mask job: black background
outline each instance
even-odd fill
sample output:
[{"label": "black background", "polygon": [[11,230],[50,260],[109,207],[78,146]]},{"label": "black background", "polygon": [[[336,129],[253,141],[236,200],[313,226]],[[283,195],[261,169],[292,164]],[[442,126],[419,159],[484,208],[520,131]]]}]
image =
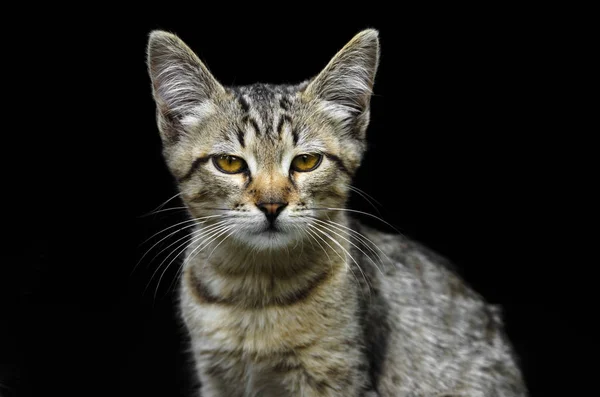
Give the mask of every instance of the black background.
[{"label": "black background", "polygon": [[[12,60],[4,83],[13,99],[9,118],[18,126],[5,135],[5,227],[11,237],[2,252],[2,278],[3,306],[0,345],[0,396],[69,395],[184,396],[191,386],[186,368],[185,337],[173,306],[175,267],[168,269],[159,287],[151,277],[159,262],[142,262],[132,275],[133,266],[150,246],[141,242],[184,216],[178,210],[142,217],[176,193],[174,183],[164,166],[145,61],[147,33],[157,28],[175,32],[194,50],[223,84],[294,83],[315,75],[360,28],[379,28],[382,54],[373,97],[368,153],[354,183],[382,204],[376,210],[403,233],[422,242],[454,261],[469,284],[489,301],[503,306],[507,332],[517,351],[531,395],[558,393],[557,380],[564,364],[556,365],[556,354],[567,348],[557,342],[560,300],[555,286],[561,281],[542,254],[550,242],[542,240],[539,231],[547,226],[538,189],[551,172],[539,156],[541,132],[532,116],[543,93],[538,51],[545,38],[532,27],[532,15],[523,16],[518,9],[449,9],[356,11],[352,17],[301,8],[277,11],[271,15],[230,10],[219,13],[165,8],[148,14],[101,10],[79,10],[70,19],[54,8],[40,21],[26,20],[13,30],[4,47]],[[352,196],[351,208],[378,214],[364,199]],[[386,230],[385,226],[365,217],[363,221]]]}]

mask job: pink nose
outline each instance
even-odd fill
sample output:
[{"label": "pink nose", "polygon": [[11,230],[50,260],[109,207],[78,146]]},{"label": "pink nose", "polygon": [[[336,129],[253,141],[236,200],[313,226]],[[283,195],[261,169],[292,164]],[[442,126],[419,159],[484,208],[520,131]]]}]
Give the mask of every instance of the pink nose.
[{"label": "pink nose", "polygon": [[273,223],[277,217],[288,204],[289,203],[265,203],[261,202],[256,204],[259,209],[264,213],[270,223]]}]

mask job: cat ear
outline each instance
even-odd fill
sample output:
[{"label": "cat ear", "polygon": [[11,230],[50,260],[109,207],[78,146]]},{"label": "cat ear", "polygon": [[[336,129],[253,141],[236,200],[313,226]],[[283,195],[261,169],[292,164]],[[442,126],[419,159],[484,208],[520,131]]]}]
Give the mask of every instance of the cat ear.
[{"label": "cat ear", "polygon": [[202,118],[211,107],[210,100],[216,96],[225,93],[225,89],[217,81],[195,54],[184,42],[175,35],[164,31],[153,31],[150,35],[147,48],[147,64],[152,83],[153,94],[157,107],[159,119],[159,125],[163,138],[173,138],[187,122]]},{"label": "cat ear", "polygon": [[379,47],[378,30],[368,29],[359,33],[338,52],[324,69],[308,85],[305,92],[310,97],[317,97],[329,102],[333,106],[331,110],[340,114],[347,113],[347,116],[358,117],[363,115],[368,119],[369,104],[379,60]]}]

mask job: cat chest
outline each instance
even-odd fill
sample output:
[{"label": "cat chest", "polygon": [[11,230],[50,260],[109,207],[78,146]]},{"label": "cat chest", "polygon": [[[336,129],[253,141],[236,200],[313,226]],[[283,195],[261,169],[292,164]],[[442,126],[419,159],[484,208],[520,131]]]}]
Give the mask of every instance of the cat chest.
[{"label": "cat chest", "polygon": [[319,315],[313,310],[302,310],[298,308],[269,308],[257,310],[245,310],[223,307],[216,305],[199,305],[191,309],[194,313],[188,313],[186,323],[192,337],[201,339],[204,346],[210,348],[232,350],[239,350],[250,353],[257,352],[265,353],[283,351],[311,344],[320,339],[327,333],[328,321],[319,321]]}]

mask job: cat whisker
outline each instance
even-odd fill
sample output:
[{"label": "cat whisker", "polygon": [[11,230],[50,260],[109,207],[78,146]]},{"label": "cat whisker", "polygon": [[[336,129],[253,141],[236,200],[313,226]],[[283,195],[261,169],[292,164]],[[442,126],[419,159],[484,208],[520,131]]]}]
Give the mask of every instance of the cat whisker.
[{"label": "cat whisker", "polygon": [[[193,244],[198,241],[205,237],[207,233],[211,233],[208,239],[224,230],[226,231],[229,230],[230,226],[221,226],[218,230],[212,229],[208,232],[202,234],[202,236],[197,237],[192,241],[188,243],[184,249],[180,250],[178,254],[174,256],[172,260],[169,263],[164,269],[160,276],[155,289],[154,298],[155,299],[159,289],[161,281],[164,275],[169,268],[176,259],[186,250]],[[185,260],[184,261],[181,266],[184,266]]]},{"label": "cat whisker", "polygon": [[329,243],[320,236],[318,232],[314,231],[309,230],[311,229],[307,229],[305,230],[315,237],[316,235],[315,241],[319,244],[325,253],[329,260],[330,266],[331,269],[333,266],[333,264],[330,257],[324,247],[320,244],[316,238],[318,238],[327,245],[330,249],[336,253],[336,254],[342,261],[350,270],[352,274],[357,281],[358,284],[358,278],[357,280],[356,276],[350,267],[349,268],[346,262],[346,258],[342,257],[337,250],[332,247]]},{"label": "cat whisker", "polygon": [[[195,231],[190,234],[183,237],[179,239],[161,251],[161,253],[165,250],[169,248],[173,245],[182,240],[187,238],[188,240],[180,244],[171,251],[163,260],[155,270],[153,274],[150,279],[150,283],[157,272],[158,272],[166,260],[167,260],[176,252],[182,247],[184,247],[176,256],[178,256],[186,249],[188,244],[192,243],[206,234],[224,225],[220,224],[218,225],[212,225],[204,229]],[[153,259],[159,255],[157,254]]]},{"label": "cat whisker", "polygon": [[[293,250],[297,247],[300,242],[301,244],[301,251],[300,255],[301,257],[304,252],[304,238],[298,238],[293,248],[291,249]],[[293,228],[297,231],[299,235],[302,235],[303,233],[302,229],[297,225],[293,224],[292,223]]]},{"label": "cat whisker", "polygon": [[363,190],[355,186],[348,184],[346,185],[352,190],[356,192],[365,196],[366,196],[365,199],[368,198],[376,204],[382,207],[384,206],[372,196],[367,193]]},{"label": "cat whisker", "polygon": [[293,217],[296,217],[310,219],[316,221],[323,222],[330,225],[332,227],[347,234],[350,237],[355,239],[376,256],[382,266],[385,268],[385,264],[381,255],[372,247],[374,247],[385,256],[386,259],[391,263],[393,262],[384,251],[379,248],[375,243],[359,232],[355,230],[340,223],[334,222],[329,219],[326,221],[320,219],[314,216],[306,215],[297,215]]},{"label": "cat whisker", "polygon": [[[299,243],[302,239],[297,239],[295,242],[294,247],[293,245],[292,250],[295,250]],[[298,229],[295,225],[291,225],[294,226],[295,231],[296,230],[298,230]]]},{"label": "cat whisker", "polygon": [[[301,229],[299,226],[295,225],[295,226],[300,232],[301,233],[299,234],[306,233],[306,230]],[[313,242],[313,240],[311,239],[307,240],[310,242],[311,246],[311,248],[315,249]],[[305,234],[308,235],[308,234],[309,233]]]},{"label": "cat whisker", "polygon": [[[199,220],[204,218],[194,218],[196,219],[187,220],[176,224],[166,228],[159,232],[155,234],[143,242],[139,247],[140,247],[154,237],[168,230],[178,226],[182,224],[188,223],[189,225],[181,227],[175,231],[170,233],[165,237],[162,238],[157,242],[150,247],[142,256],[135,265],[130,273],[130,277],[135,271],[139,265],[143,260],[146,256],[146,255],[152,251],[152,249],[166,239],[175,234],[183,230],[188,229],[195,226],[206,222],[206,220],[201,222],[196,222]],[[150,262],[150,263],[156,258],[157,254]],[[161,254],[164,250],[158,253]],[[223,220],[219,222],[224,222]],[[180,239],[176,241],[180,241]]]},{"label": "cat whisker", "polygon": [[[376,256],[383,267],[385,268],[385,264],[380,254],[372,248],[374,247],[386,258],[389,263],[393,263],[392,259],[372,241],[368,238],[359,232],[342,224],[330,220],[326,221],[333,227],[339,230],[342,228],[353,234],[354,238],[359,241]],[[320,220],[318,221],[325,222]]]},{"label": "cat whisker", "polygon": [[[167,291],[171,290],[174,284],[174,282],[179,280],[180,279],[184,269],[185,265],[185,259],[180,266],[176,274]],[[225,239],[221,241],[221,243],[224,241],[234,233],[237,231],[233,230],[235,231],[229,234],[229,235],[225,237]],[[209,256],[212,255],[212,251]],[[228,229],[229,230],[232,228]],[[218,235],[217,238],[219,237]]]},{"label": "cat whisker", "polygon": [[[157,242],[150,247],[141,257],[134,266],[129,276],[131,277],[140,264],[146,256],[147,255],[159,244],[166,239],[167,239],[173,235],[186,229],[192,228],[196,224],[190,224],[190,225],[182,227],[170,233],[166,236],[162,238]],[[150,260],[150,264],[156,257],[156,256]],[[161,253],[164,251],[160,251],[157,255]],[[180,241],[179,239],[175,242]],[[188,236],[184,236],[184,238],[186,237]]]},{"label": "cat whisker", "polygon": [[166,232],[166,231],[183,224],[188,223],[195,223],[193,222],[200,224],[204,223],[209,219],[217,217],[223,217],[227,215],[225,214],[219,214],[215,215],[211,215],[198,218],[189,219],[175,224],[171,226],[165,228],[158,232],[154,234],[148,238],[138,246],[138,248],[142,246],[153,238],[162,233]]},{"label": "cat whisker", "polygon": [[372,288],[370,283],[361,267],[358,263],[354,258],[343,245],[342,245],[333,237],[328,233],[320,229],[316,225],[309,223],[308,226],[311,227],[327,237],[345,252],[345,253],[354,263],[357,267],[361,273],[369,289],[369,296],[371,296]]},{"label": "cat whisker", "polygon": [[309,224],[308,226],[313,228],[317,230],[330,239],[339,247],[344,251],[346,255],[350,258],[361,272],[365,281],[365,282],[369,283],[362,269],[356,260],[344,246],[332,236],[328,233],[317,226],[313,224]]},{"label": "cat whisker", "polygon": [[[155,270],[152,275],[143,293],[145,294],[152,281],[165,262],[175,253],[177,253],[172,260],[167,264],[167,269],[171,264],[180,254],[186,250],[189,245],[200,239],[207,233],[214,231],[215,227],[209,227],[208,230],[203,230],[198,232],[196,236],[185,236],[191,239],[181,244],[172,250],[163,260]],[[186,246],[182,250],[178,251],[182,246]],[[227,227],[220,225],[215,228]]]},{"label": "cat whisker", "polygon": [[346,184],[346,188],[347,187],[352,191],[353,191],[359,195],[369,203],[375,210],[380,216],[382,215],[379,210],[375,205],[373,201],[379,205],[380,206],[382,205],[376,200],[366,193],[360,189],[348,184]]},{"label": "cat whisker", "polygon": [[[379,272],[384,276],[384,273],[371,257],[371,256],[366,253],[358,246],[352,242],[352,241],[338,233],[333,229],[328,224],[327,222],[319,220],[320,219],[315,219],[315,221],[319,222],[323,228],[324,227],[327,230],[343,239],[357,249],[370,260]],[[347,232],[342,230],[342,232],[346,233],[349,237],[353,237]]]},{"label": "cat whisker", "polygon": [[[192,232],[189,236],[187,235],[183,237],[178,239],[174,242],[170,244],[157,253],[150,261],[150,263],[158,256],[163,252],[178,242],[186,238],[191,237],[200,233],[210,230],[210,229],[221,225],[227,222],[227,220],[223,220],[211,225],[204,229],[198,231]],[[172,233],[166,237],[162,239],[147,251],[147,253],[157,244],[161,241],[167,238],[171,235],[183,229],[186,229],[196,225],[190,225],[192,226],[187,226]],[[139,260],[142,261],[143,257]]]},{"label": "cat whisker", "polygon": [[[232,232],[225,237],[214,247],[210,253],[207,258],[207,260],[211,257],[215,250],[225,241],[232,235],[238,231],[239,230],[234,229]],[[231,229],[230,227],[229,231]]]},{"label": "cat whisker", "polygon": [[[342,258],[347,268],[351,273],[353,277],[356,281],[357,285],[361,284],[358,278],[353,270],[351,265],[345,260],[347,259]],[[330,239],[337,243],[329,234],[319,229],[315,229],[326,236]],[[370,285],[367,280],[369,300],[371,299],[372,294],[372,290]],[[354,260],[347,250],[345,250],[338,242],[338,245],[345,251],[345,255],[350,256]],[[325,242],[329,247],[333,249],[331,245],[321,238],[321,240]],[[358,265],[357,266],[363,275],[363,279],[365,276],[364,274]],[[363,289],[361,289],[362,294],[363,292],[363,297],[365,297]],[[341,257],[337,251],[338,250],[334,250],[337,254]]]},{"label": "cat whisker", "polygon": [[[310,237],[319,245],[324,252],[328,259],[328,262],[331,263],[331,259],[327,251],[320,243],[313,234],[313,233],[315,233],[308,229],[305,229],[305,230]],[[312,240],[309,240],[311,243],[312,244]]]},{"label": "cat whisker", "polygon": [[187,262],[192,260],[205,248],[213,241],[229,231],[234,226],[226,226],[214,233],[209,236],[209,240],[204,242],[200,245],[192,250],[186,257],[183,262],[183,266]]},{"label": "cat whisker", "polygon": [[180,192],[171,197],[161,204],[156,208],[148,213],[140,216],[141,217],[147,216],[155,212],[156,211],[161,209],[169,202],[182,194],[184,192]]},{"label": "cat whisker", "polygon": [[314,207],[316,208],[308,208],[307,210],[330,211],[340,211],[344,212],[357,213],[371,217],[376,219],[385,224],[401,235],[403,235],[397,228],[388,222],[379,217],[374,215],[367,212],[357,210],[342,208],[332,208],[326,207],[322,208],[318,208]]},{"label": "cat whisker", "polygon": [[163,212],[178,210],[184,210],[188,208],[186,206],[182,206],[180,207],[173,207],[156,210],[147,214],[145,214],[139,217],[145,217]]}]

